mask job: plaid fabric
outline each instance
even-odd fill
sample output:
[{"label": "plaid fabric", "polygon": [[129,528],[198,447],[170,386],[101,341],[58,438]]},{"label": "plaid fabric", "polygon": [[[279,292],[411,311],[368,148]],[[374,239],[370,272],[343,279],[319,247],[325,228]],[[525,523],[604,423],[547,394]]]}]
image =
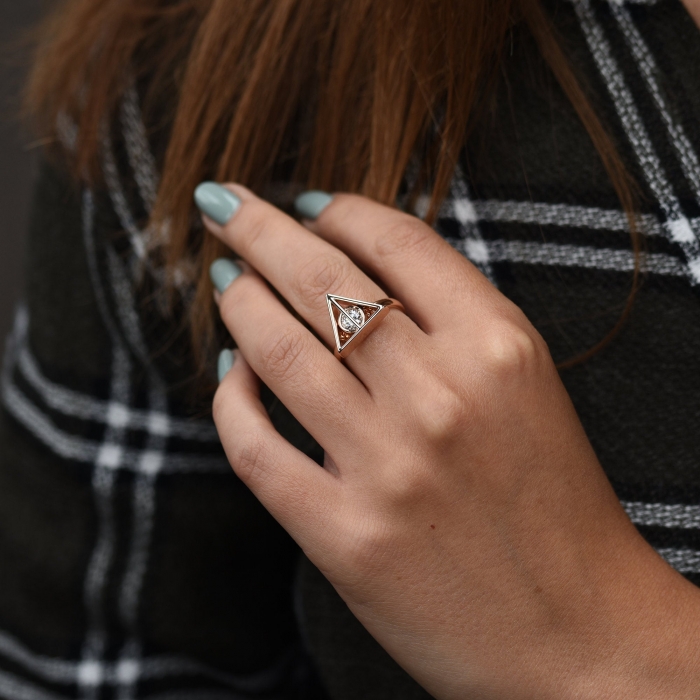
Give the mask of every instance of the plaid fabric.
[{"label": "plaid fabric", "polygon": [[[202,412],[180,387],[193,370],[183,355],[184,340],[142,295],[149,282],[156,288],[162,273],[148,262],[149,233],[137,225],[153,202],[157,178],[138,113],[135,90],[125,95],[119,144],[105,137],[103,157],[106,192],[75,192],[61,171],[45,164],[37,189],[30,243],[27,300],[19,309],[6,352],[2,380],[0,508],[3,514],[0,556],[3,566],[0,582],[0,696],[10,698],[132,698],[275,699],[319,697],[313,674],[300,644],[293,613],[292,583],[298,548],[232,474],[207,411]],[[271,412],[280,422],[291,422],[280,405]],[[57,488],[36,493],[32,481]],[[63,125],[67,144],[73,139],[70,125]],[[166,343],[167,358],[159,361]]]},{"label": "plaid fabric", "polygon": [[[641,265],[644,280],[629,321],[609,348],[587,363],[562,375],[596,450],[632,521],[672,566],[699,584],[700,473],[696,462],[700,444],[696,438],[679,434],[681,424],[689,426],[699,411],[696,350],[700,345],[697,296],[700,283],[700,83],[693,67],[700,58],[700,33],[681,3],[674,0],[595,1],[571,0],[552,4],[552,12],[572,60],[639,187],[637,224],[644,238]],[[533,66],[528,38],[517,41],[498,99],[499,113],[468,147],[463,165],[470,181],[447,202],[439,225],[451,243],[491,275],[503,292],[519,304],[542,333],[558,362],[592,347],[615,324],[627,295],[635,263],[626,215],[619,208],[614,191],[569,104],[541,66]]]},{"label": "plaid fabric", "polygon": [[[8,699],[103,698],[313,698],[319,693],[297,630],[300,625],[330,698],[426,697],[356,623],[328,583],[305,561],[296,585],[296,616],[291,593],[299,551],[230,472],[206,409],[193,403],[185,380],[192,372],[184,333],[160,312],[158,289],[162,274],[148,254],[163,233],[141,229],[157,192],[158,173],[140,115],[137,91],[125,93],[116,129],[105,131],[103,159],[106,190],[75,192],[59,171],[47,165],[37,188],[26,302],[19,310],[3,366],[0,447],[0,696]],[[700,584],[700,438],[692,426],[700,410],[700,304],[700,77],[700,35],[679,0],[551,0],[551,12],[572,61],[640,189],[638,223],[644,237],[643,284],[628,322],[609,347],[581,366],[563,372],[563,378],[604,467],[634,524],[671,566]],[[526,312],[560,361],[578,354],[605,336],[622,312],[635,263],[627,219],[585,131],[524,32],[516,30],[493,107],[466,148],[435,228]],[[265,397],[274,421],[288,438],[318,459],[320,449],[272,396]],[[61,132],[67,145],[75,141],[75,129],[64,119]],[[178,274],[186,296],[189,272],[185,264]]]}]

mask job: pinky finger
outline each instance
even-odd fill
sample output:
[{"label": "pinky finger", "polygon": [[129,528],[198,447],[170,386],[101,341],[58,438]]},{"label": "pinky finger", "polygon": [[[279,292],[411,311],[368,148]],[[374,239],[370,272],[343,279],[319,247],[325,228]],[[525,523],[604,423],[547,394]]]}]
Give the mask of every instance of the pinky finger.
[{"label": "pinky finger", "polygon": [[264,506],[308,554],[325,545],[320,540],[332,531],[333,516],[338,510],[340,491],[337,479],[284,439],[274,427],[260,399],[260,380],[237,349],[230,355],[222,353],[219,363],[220,386],[214,398],[214,418],[224,450],[235,473],[251,490]]}]

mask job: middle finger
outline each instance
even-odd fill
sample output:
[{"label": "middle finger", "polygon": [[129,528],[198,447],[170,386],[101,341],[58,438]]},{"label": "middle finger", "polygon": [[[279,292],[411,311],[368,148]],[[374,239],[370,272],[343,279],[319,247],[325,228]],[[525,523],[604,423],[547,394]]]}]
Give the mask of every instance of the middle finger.
[{"label": "middle finger", "polygon": [[[232,192],[240,201],[238,208],[233,201],[228,219],[221,215],[216,222],[210,217],[204,217],[207,227],[271,283],[328,345],[334,346],[333,330],[325,297],[326,293],[372,302],[386,297],[385,292],[353,263],[348,256],[301,225],[272,205],[258,198],[246,189],[237,185],[227,185],[225,189],[229,196]],[[404,314],[390,313],[347,360],[350,367],[364,377],[374,372],[381,372],[382,354],[394,361],[408,346],[407,339],[421,333],[417,326]],[[214,188],[221,187],[212,183],[198,189],[197,203],[205,214],[212,212],[201,193],[221,196]],[[371,362],[365,359],[365,346],[371,346]]]},{"label": "middle finger", "polygon": [[220,293],[219,304],[222,318],[242,354],[255,373],[274,393],[315,439],[327,450],[347,437],[345,429],[349,415],[359,423],[373,416],[373,404],[371,398],[359,380],[324,350],[320,342],[285,308],[258,274],[247,268]]}]

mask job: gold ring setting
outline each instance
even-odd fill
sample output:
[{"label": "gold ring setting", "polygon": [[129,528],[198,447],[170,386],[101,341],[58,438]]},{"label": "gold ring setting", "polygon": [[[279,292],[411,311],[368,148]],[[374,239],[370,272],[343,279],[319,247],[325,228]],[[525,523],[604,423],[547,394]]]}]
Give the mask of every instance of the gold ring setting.
[{"label": "gold ring setting", "polygon": [[395,309],[404,311],[403,305],[395,299],[386,298],[373,302],[358,300],[335,295],[328,293],[326,298],[335,340],[334,355],[340,359],[345,359],[362,341],[371,331],[375,329],[390,310]]}]

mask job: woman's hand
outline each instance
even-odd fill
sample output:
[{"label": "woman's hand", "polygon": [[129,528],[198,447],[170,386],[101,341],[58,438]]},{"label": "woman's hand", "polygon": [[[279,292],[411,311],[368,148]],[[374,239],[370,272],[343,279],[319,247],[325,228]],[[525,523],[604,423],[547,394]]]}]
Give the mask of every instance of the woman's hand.
[{"label": "woman's hand", "polygon": [[[358,196],[336,195],[315,220],[303,226],[239,186],[228,187],[228,212],[217,186],[210,185],[199,205],[222,223],[205,218],[206,226],[245,261],[242,274],[221,284],[220,310],[239,350],[216,395],[213,414],[231,466],[323,572],[367,629],[418,682],[439,699],[700,698],[700,593],[656,556],[627,519],[599,464],[544,343],[522,312],[425,224],[415,218]],[[334,342],[325,293],[372,301],[392,295],[405,304],[406,314],[391,312],[343,364],[328,349]],[[291,446],[274,429],[258,397],[259,376],[327,452],[325,470]],[[314,331],[297,320],[272,293],[269,282]]]}]

